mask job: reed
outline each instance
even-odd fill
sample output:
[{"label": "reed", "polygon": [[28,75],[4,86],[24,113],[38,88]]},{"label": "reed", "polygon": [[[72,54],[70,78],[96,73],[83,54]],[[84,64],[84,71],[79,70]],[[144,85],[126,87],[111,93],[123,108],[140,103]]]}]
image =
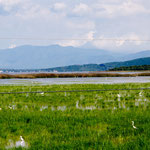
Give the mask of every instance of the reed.
[{"label": "reed", "polygon": [[139,73],[127,74],[111,73],[95,72],[95,73],[93,72],[91,73],[45,73],[29,74],[17,74],[13,75],[7,74],[0,74],[0,79],[18,78],[23,78],[21,79],[29,78],[33,79],[34,78],[69,78],[84,77],[129,77],[144,76],[150,76],[150,73]]}]

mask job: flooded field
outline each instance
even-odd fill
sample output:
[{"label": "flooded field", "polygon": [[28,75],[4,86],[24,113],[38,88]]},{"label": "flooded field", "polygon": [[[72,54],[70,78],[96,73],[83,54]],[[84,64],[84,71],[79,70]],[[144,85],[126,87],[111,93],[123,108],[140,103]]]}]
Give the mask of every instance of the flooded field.
[{"label": "flooded field", "polygon": [[[117,150],[134,149],[149,149],[150,138],[150,91],[147,87],[150,87],[150,83],[131,83],[127,84],[82,84],[60,85],[47,85],[41,86],[42,85],[29,86],[11,86],[5,85],[0,87],[0,92],[13,92],[12,94],[0,94],[0,150],[11,149],[46,150],[57,149],[68,150],[77,149],[90,150],[97,150],[102,149],[109,150],[113,149]],[[91,90],[94,89],[105,89],[109,91],[76,92],[76,90]],[[46,93],[48,91],[60,91],[64,89],[64,92]],[[22,91],[31,93],[16,94],[15,92],[24,92]],[[46,92],[32,93],[34,91],[45,91]],[[108,90],[108,89],[118,89],[118,90]],[[128,90],[119,90],[123,88]],[[137,88],[139,90],[130,90]],[[140,89],[142,88],[146,88],[148,89]],[[75,92],[68,92],[73,91]]]},{"label": "flooded field", "polygon": [[123,83],[145,83],[150,82],[150,77],[90,77],[88,78],[45,78],[29,79],[0,79],[0,85],[13,85],[11,84],[20,85],[37,85],[35,84],[45,85],[62,84],[106,84]]}]

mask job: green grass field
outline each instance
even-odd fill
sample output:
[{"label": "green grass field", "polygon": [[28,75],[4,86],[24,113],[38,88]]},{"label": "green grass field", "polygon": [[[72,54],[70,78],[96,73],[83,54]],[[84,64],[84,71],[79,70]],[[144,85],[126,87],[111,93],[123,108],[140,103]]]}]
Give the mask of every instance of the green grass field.
[{"label": "green grass field", "polygon": [[[73,93],[66,92],[62,93],[26,94],[4,94],[0,95],[0,150],[7,149],[18,149],[41,150],[48,150],[61,149],[65,150],[69,149],[82,150],[120,149],[120,150],[127,149],[135,150],[138,149],[150,149],[150,90],[137,90],[133,91],[116,91],[94,92],[71,92]],[[150,87],[150,82],[145,84],[126,84],[104,85],[87,84],[77,85],[65,85],[35,86],[0,86],[0,92],[10,92],[33,91],[49,91],[72,90],[108,89],[137,88],[143,88]],[[25,142],[23,147],[19,147],[20,137],[21,135]],[[132,121],[137,128],[138,129],[133,128]]]}]

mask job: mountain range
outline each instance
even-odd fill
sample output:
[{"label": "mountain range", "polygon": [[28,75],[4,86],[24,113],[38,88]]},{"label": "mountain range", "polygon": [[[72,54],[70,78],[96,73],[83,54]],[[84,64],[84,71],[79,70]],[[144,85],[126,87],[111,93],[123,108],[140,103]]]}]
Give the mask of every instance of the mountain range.
[{"label": "mountain range", "polygon": [[145,51],[141,52],[128,54],[122,53],[111,52],[106,50],[102,50],[93,48],[87,49],[88,48],[67,47],[63,47],[58,45],[44,46],[37,46],[26,45],[18,47],[9,49],[4,49],[0,50],[0,68],[11,69],[32,69],[51,68],[63,66],[77,65],[90,64],[102,64],[112,62],[117,62],[130,60],[138,58],[146,57],[150,57],[150,50]]},{"label": "mountain range", "polygon": [[150,57],[144,57],[146,58],[141,58],[128,61],[117,62],[113,62],[101,64],[90,64],[78,65],[74,65],[59,67],[50,68],[42,69],[1,69],[1,71],[6,72],[74,72],[97,71],[106,71],[110,70],[114,71],[119,70],[149,70],[150,66]]}]

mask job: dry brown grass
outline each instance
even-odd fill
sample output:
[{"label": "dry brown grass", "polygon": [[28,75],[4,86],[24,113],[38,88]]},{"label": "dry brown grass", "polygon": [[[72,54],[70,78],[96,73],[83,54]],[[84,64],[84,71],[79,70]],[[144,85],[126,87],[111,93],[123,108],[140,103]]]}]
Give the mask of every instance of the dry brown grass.
[{"label": "dry brown grass", "polygon": [[32,78],[30,79],[37,78],[65,78],[74,77],[72,78],[79,77],[129,77],[144,76],[150,76],[150,73],[143,73],[127,74],[111,73],[104,73],[100,72],[102,73],[95,72],[97,73],[91,72],[93,73],[59,73],[61,74],[57,73],[45,73],[29,74],[17,74],[13,75],[5,74],[0,74],[0,79],[18,78]]}]

